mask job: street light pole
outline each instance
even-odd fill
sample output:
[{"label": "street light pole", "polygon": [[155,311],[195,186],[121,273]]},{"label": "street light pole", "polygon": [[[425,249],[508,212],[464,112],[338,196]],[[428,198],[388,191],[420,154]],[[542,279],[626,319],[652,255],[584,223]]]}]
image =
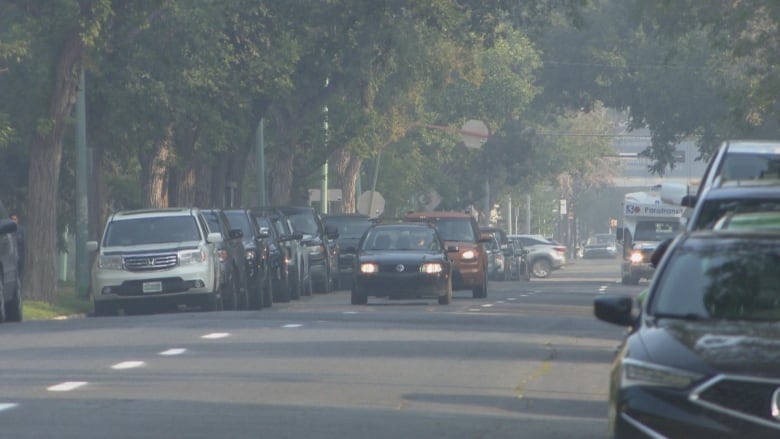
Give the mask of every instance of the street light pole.
[{"label": "street light pole", "polygon": [[265,160],[264,151],[265,147],[264,142],[264,118],[261,118],[258,124],[256,138],[256,158],[258,170],[257,174],[258,196],[258,206],[263,207],[267,206],[266,182],[265,179]]},{"label": "street light pole", "polygon": [[83,297],[88,297],[89,273],[89,268],[86,243],[88,239],[88,206],[87,185],[88,177],[86,135],[85,74],[82,68],[80,75],[78,92],[76,104],[76,117],[77,121],[76,134],[76,158],[77,166],[76,173],[77,177],[76,190],[77,207],[76,212],[76,269],[77,293]]}]

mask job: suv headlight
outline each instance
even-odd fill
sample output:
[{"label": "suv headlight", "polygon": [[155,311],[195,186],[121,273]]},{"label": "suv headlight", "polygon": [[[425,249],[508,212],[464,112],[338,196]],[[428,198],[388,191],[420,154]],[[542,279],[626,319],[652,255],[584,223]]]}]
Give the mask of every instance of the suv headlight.
[{"label": "suv headlight", "polygon": [[123,259],[121,255],[101,255],[98,260],[98,267],[102,269],[123,270],[124,268],[123,263]]},{"label": "suv headlight", "polygon": [[696,373],[636,360],[626,359],[623,363],[622,368],[623,378],[622,387],[629,387],[638,385],[668,387],[682,389],[686,388],[702,378],[703,375]]},{"label": "suv headlight", "polygon": [[360,270],[362,273],[369,274],[377,273],[378,271],[378,265],[374,263],[362,263],[360,266]]},{"label": "suv headlight", "polygon": [[206,253],[201,250],[188,250],[184,251],[180,251],[178,254],[180,265],[184,265],[195,264],[200,263],[206,260]]},{"label": "suv headlight", "polygon": [[630,258],[631,263],[635,264],[639,264],[643,262],[643,257],[642,253],[638,251],[635,251],[631,253]]},{"label": "suv headlight", "polygon": [[465,260],[475,260],[477,257],[477,252],[473,250],[466,250],[462,255],[462,259]]}]

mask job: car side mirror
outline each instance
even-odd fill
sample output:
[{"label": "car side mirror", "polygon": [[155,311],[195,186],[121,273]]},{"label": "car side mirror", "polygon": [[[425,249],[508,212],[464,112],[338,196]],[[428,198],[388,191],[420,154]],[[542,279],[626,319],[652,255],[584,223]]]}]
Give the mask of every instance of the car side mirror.
[{"label": "car side mirror", "polygon": [[330,239],[335,239],[339,237],[339,232],[337,227],[332,225],[326,225],[325,228],[325,232],[326,236]]},{"label": "car side mirror", "polygon": [[613,297],[607,296],[597,297],[594,301],[594,313],[597,318],[606,322],[621,326],[633,326],[636,322],[636,318],[632,315],[633,301],[635,300],[627,296]]},{"label": "car side mirror", "polygon": [[98,245],[97,241],[87,241],[86,246],[86,250],[89,252],[93,252],[97,251],[98,247]]},{"label": "car side mirror", "polygon": [[484,234],[484,233],[479,235],[479,239],[478,242],[481,243],[485,243],[490,242],[492,241],[492,237],[488,234]]},{"label": "car side mirror", "polygon": [[262,228],[261,227],[258,233],[258,238],[263,239],[265,239],[269,237],[270,236],[269,229],[265,227]]},{"label": "car side mirror", "polygon": [[243,231],[240,229],[231,229],[229,232],[229,237],[232,239],[238,239],[243,238]]},{"label": "car side mirror", "polygon": [[690,207],[694,207],[697,201],[697,196],[695,195],[687,195],[682,198],[681,205],[683,206]]}]

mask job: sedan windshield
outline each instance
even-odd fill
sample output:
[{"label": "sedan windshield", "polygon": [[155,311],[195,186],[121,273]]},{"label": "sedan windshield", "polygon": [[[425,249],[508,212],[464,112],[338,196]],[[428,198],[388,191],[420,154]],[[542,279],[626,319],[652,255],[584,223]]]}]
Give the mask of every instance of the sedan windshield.
[{"label": "sedan windshield", "polygon": [[730,239],[711,242],[686,243],[682,248],[675,250],[664,271],[660,274],[651,304],[651,314],[658,316],[671,316],[737,320],[765,320],[780,321],[780,240]]},{"label": "sedan windshield", "polygon": [[388,227],[380,227],[372,229],[368,232],[364,239],[362,249],[371,251],[380,250],[409,251],[441,251],[441,245],[434,231],[428,228]]}]

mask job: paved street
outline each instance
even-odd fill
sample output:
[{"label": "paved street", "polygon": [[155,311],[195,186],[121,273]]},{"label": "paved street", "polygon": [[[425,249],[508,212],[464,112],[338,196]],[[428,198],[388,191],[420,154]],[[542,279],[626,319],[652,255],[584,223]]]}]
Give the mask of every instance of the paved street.
[{"label": "paved street", "polygon": [[491,282],[487,299],[472,299],[469,291],[456,291],[452,305],[441,306],[432,301],[391,301],[372,299],[367,306],[351,306],[346,290],[312,297],[257,312],[187,312],[153,315],[24,322],[18,325],[0,325],[0,419],[4,437],[25,438],[186,437],[269,438],[510,438],[525,437],[596,438],[605,436],[608,373],[613,351],[622,336],[622,329],[599,322],[592,315],[592,299],[601,294],[637,293],[644,286],[622,286],[618,281],[618,260],[583,260],[532,282]]}]

